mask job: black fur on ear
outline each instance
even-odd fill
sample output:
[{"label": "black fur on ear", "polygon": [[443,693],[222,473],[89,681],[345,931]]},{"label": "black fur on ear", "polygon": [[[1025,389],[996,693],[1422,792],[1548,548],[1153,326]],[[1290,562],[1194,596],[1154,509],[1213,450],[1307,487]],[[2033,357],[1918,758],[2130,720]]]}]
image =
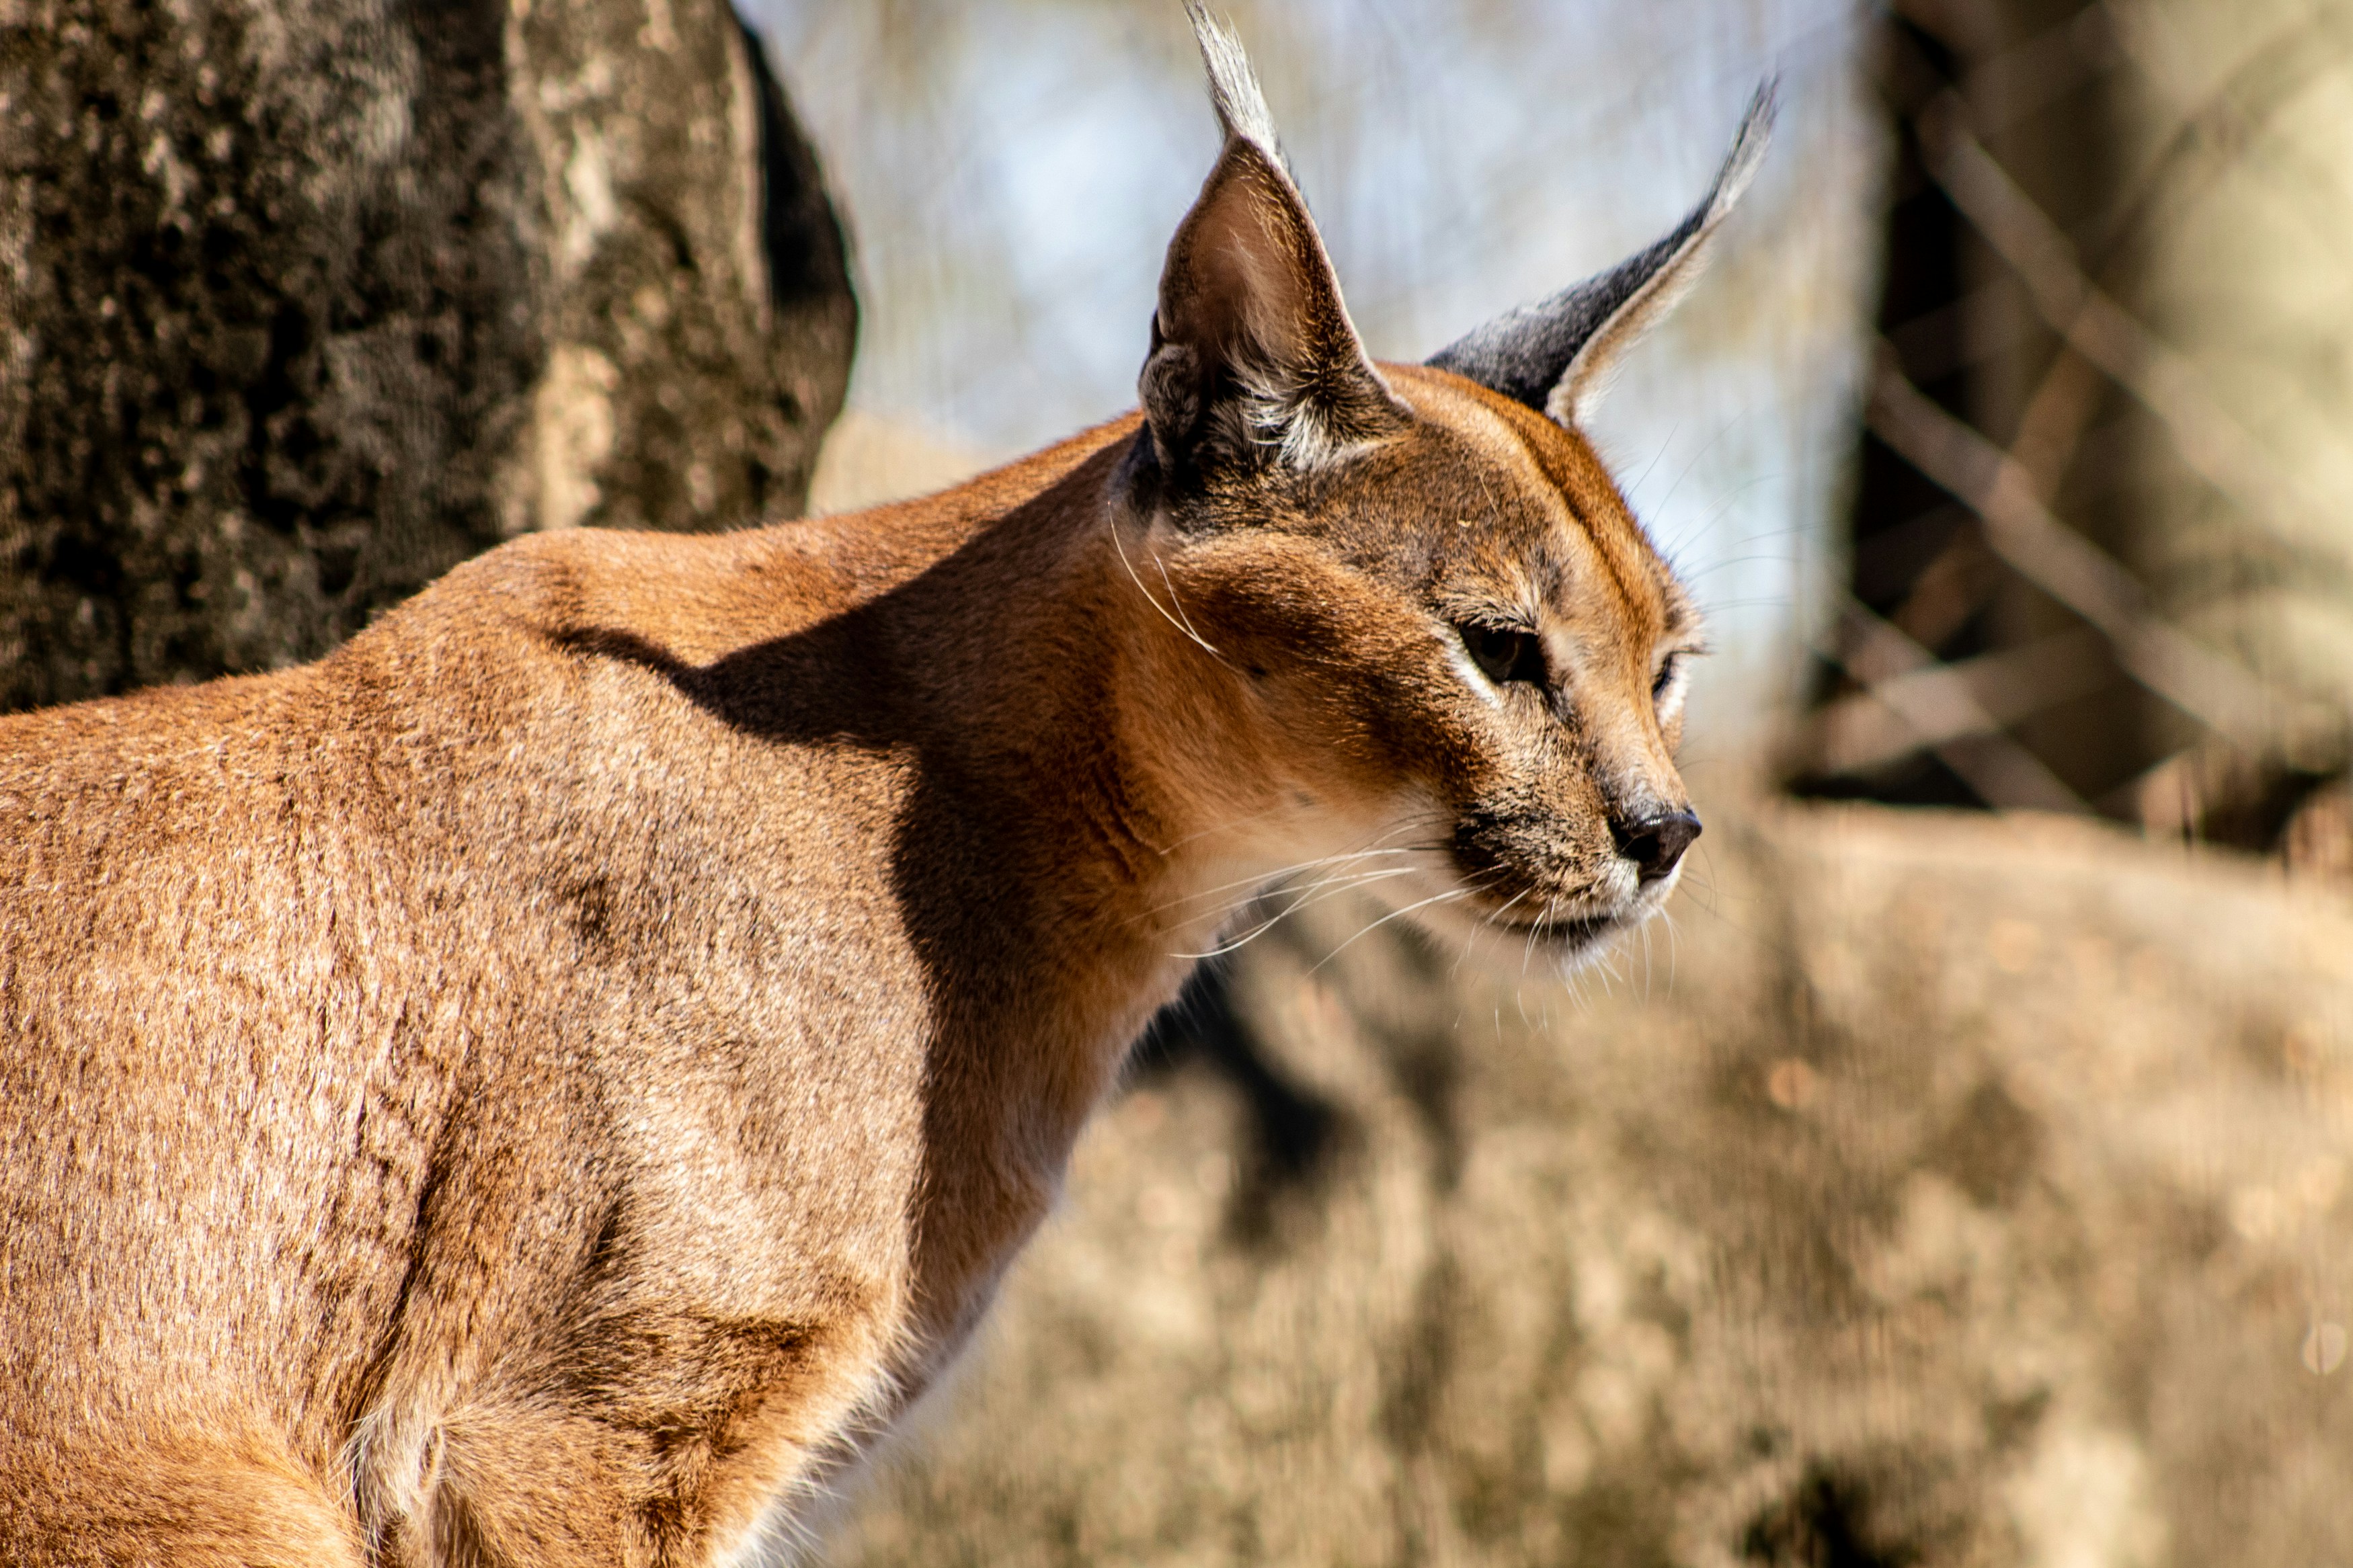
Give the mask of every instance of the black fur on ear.
[{"label": "black fur on ear", "polygon": [[1172,476],[1225,465],[1314,467],[1401,428],[1408,415],[1367,358],[1348,316],[1319,234],[1276,146],[1271,118],[1240,44],[1197,5],[1188,5],[1225,139],[1220,156],[1169,246],[1140,395],[1157,458]]},{"label": "black fur on ear", "polygon": [[1713,185],[1704,199],[1665,237],[1611,268],[1537,303],[1519,308],[1482,325],[1430,358],[1430,365],[1459,374],[1545,413],[1565,426],[1578,426],[1591,414],[1621,363],[1624,353],[1676,304],[1704,268],[1710,239],[1748,185],[1768,145],[1777,111],[1777,83],[1767,79],[1753,98]]}]

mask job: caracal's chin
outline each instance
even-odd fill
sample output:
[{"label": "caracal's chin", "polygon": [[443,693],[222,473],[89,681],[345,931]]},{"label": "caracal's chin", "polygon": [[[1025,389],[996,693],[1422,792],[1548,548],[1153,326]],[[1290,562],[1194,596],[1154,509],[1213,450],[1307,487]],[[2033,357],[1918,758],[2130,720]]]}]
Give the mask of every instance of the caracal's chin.
[{"label": "caracal's chin", "polygon": [[1544,967],[1566,976],[1607,956],[1621,938],[1636,931],[1660,912],[1680,881],[1681,867],[1657,879],[1629,886],[1601,885],[1545,896],[1533,891],[1500,900],[1486,895],[1452,868],[1426,865],[1361,889],[1383,911],[1368,917],[1364,930],[1388,923],[1416,923],[1441,943],[1459,944],[1477,962],[1523,976]]},{"label": "caracal's chin", "polygon": [[1451,816],[1427,799],[1409,795],[1370,823],[1306,811],[1261,821],[1264,841],[1249,843],[1243,856],[1280,864],[1209,945],[1210,952],[1229,951],[1291,914],[1351,890],[1377,907],[1339,941],[1344,948],[1383,926],[1414,925],[1441,943],[1462,948],[1472,961],[1520,978],[1547,970],[1565,977],[1605,958],[1620,941],[1659,913],[1681,879],[1681,865],[1648,880],[1621,861],[1585,884],[1497,892],[1490,880],[1467,872],[1446,845]]}]

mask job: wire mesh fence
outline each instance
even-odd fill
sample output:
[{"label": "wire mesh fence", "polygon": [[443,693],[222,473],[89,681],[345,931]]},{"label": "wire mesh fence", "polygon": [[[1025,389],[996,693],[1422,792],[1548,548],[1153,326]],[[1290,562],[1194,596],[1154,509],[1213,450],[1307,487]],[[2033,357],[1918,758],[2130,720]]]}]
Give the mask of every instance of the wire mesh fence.
[{"label": "wire mesh fence", "polygon": [[2346,7],[1953,2],[1901,5],[1879,24],[1873,75],[1898,142],[1883,289],[1841,610],[1821,631],[1816,699],[1788,761],[1800,793],[2096,814],[2343,868],[2348,527],[2341,500],[2346,302],[2342,258],[2353,203],[2331,148],[2346,129]]}]

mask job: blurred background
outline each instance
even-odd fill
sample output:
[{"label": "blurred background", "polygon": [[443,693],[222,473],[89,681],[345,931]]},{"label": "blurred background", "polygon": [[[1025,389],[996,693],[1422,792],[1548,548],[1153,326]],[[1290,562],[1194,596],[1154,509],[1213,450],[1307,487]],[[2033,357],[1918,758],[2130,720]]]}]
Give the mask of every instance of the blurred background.
[{"label": "blurred background", "polygon": [[[2353,801],[2347,790],[2353,632],[2353,6],[2343,0],[1237,0],[1229,5],[1375,354],[1417,360],[1488,316],[1607,266],[1663,232],[1704,189],[1756,81],[1781,79],[1781,138],[1699,289],[1636,357],[1593,432],[1639,515],[1707,607],[1717,649],[1696,682],[1687,772],[1708,826],[1668,920],[1582,977],[1483,969],[1354,905],[1323,902],[1230,955],[1155,1027],[976,1352],[837,1506],[813,1558],[836,1563],[2045,1565],[2353,1565]],[[721,0],[472,0],[427,20],[388,0],[206,0],[164,12],[31,0],[0,17],[0,662],[16,706],[309,658],[462,555],[530,527],[733,527],[933,489],[1132,405],[1162,249],[1216,152],[1191,41],[1175,0],[744,0],[741,27]]]}]

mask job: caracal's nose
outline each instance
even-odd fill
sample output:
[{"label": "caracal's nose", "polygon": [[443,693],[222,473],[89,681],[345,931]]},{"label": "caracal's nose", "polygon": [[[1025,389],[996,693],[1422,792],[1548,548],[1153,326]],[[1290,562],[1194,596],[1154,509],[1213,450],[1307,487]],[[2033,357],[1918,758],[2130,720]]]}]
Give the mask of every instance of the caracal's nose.
[{"label": "caracal's nose", "polygon": [[1645,883],[1660,880],[1672,872],[1688,847],[1702,833],[1702,822],[1687,806],[1634,822],[1612,824],[1619,854],[1635,864],[1640,880]]}]

